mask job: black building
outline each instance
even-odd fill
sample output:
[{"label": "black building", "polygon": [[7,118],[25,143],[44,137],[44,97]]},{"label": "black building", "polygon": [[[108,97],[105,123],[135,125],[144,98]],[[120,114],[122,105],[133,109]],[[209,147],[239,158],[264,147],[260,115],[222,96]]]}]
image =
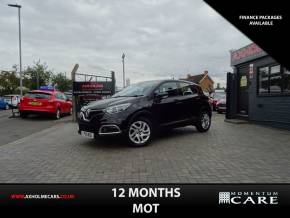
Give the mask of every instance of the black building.
[{"label": "black building", "polygon": [[282,128],[290,129],[290,71],[289,71],[278,63],[254,43],[237,50],[231,51],[231,65],[233,68],[233,73],[229,73],[227,77],[227,85],[228,89],[227,96],[227,118],[241,118],[263,123]]}]

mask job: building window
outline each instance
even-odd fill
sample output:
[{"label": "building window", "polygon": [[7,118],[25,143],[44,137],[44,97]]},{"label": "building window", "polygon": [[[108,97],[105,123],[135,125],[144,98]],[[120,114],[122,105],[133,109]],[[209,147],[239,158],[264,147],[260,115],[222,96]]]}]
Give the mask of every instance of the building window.
[{"label": "building window", "polygon": [[270,93],[280,93],[282,90],[282,77],[281,66],[279,65],[274,66],[270,67]]},{"label": "building window", "polygon": [[284,71],[283,86],[283,91],[289,93],[290,93],[290,71],[285,68],[284,67]]},{"label": "building window", "polygon": [[269,66],[263,67],[258,68],[258,93],[261,94],[269,93],[269,94],[290,93],[290,72],[284,68],[281,67],[281,65],[273,65]]},{"label": "building window", "polygon": [[268,67],[264,67],[259,69],[259,93],[268,93],[269,87],[268,80],[269,82],[269,69]]}]

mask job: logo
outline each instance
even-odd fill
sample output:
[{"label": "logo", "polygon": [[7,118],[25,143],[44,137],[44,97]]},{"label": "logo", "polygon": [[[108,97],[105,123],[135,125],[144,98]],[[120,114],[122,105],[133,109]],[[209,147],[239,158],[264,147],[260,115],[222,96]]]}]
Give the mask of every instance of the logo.
[{"label": "logo", "polygon": [[234,204],[234,205],[238,204],[242,204],[244,205],[248,204],[259,205],[277,205],[278,203],[278,192],[270,192],[266,191],[260,192],[256,192],[252,191],[248,192],[242,191],[244,192],[219,192],[219,204]]},{"label": "logo", "polygon": [[230,197],[231,197],[230,192],[219,192],[219,204],[228,204],[232,203],[229,201],[231,200]]},{"label": "logo", "polygon": [[85,117],[88,118],[90,114],[90,109],[87,109],[85,113]]},{"label": "logo", "polygon": [[85,113],[83,111],[79,113],[79,118],[85,121],[89,121],[86,117]]}]

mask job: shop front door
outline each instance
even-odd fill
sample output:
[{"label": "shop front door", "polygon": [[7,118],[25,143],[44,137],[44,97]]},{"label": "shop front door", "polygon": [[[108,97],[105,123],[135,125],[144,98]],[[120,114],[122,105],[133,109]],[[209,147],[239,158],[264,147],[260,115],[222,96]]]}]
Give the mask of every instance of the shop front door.
[{"label": "shop front door", "polygon": [[249,76],[248,78],[249,67],[247,66],[245,66],[238,69],[238,108],[238,114],[243,115],[248,115],[249,93],[248,91],[249,87]]}]

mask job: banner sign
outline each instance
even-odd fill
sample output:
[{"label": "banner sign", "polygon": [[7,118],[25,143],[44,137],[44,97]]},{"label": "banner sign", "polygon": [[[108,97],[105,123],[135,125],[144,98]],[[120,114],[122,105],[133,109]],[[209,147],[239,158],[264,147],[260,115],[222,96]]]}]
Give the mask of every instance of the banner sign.
[{"label": "banner sign", "polygon": [[109,95],[113,94],[113,82],[73,82],[73,94],[75,95],[90,94]]},{"label": "banner sign", "polygon": [[262,57],[267,55],[261,48],[254,43],[237,50],[231,51],[231,66],[232,66],[245,62],[258,58]]},{"label": "banner sign", "polygon": [[210,184],[131,184],[54,184],[30,184],[26,185],[14,184],[0,184],[0,210],[5,206],[64,206],[75,209],[78,206],[85,206],[90,207],[99,213],[103,212],[107,215],[126,215],[141,214],[164,215],[174,215],[191,214],[200,209],[205,212],[204,207],[215,209],[239,209],[243,210],[251,208],[258,209],[262,211],[266,209],[273,209],[290,208],[290,185],[275,185],[255,184],[251,185],[235,184],[218,185]]}]

